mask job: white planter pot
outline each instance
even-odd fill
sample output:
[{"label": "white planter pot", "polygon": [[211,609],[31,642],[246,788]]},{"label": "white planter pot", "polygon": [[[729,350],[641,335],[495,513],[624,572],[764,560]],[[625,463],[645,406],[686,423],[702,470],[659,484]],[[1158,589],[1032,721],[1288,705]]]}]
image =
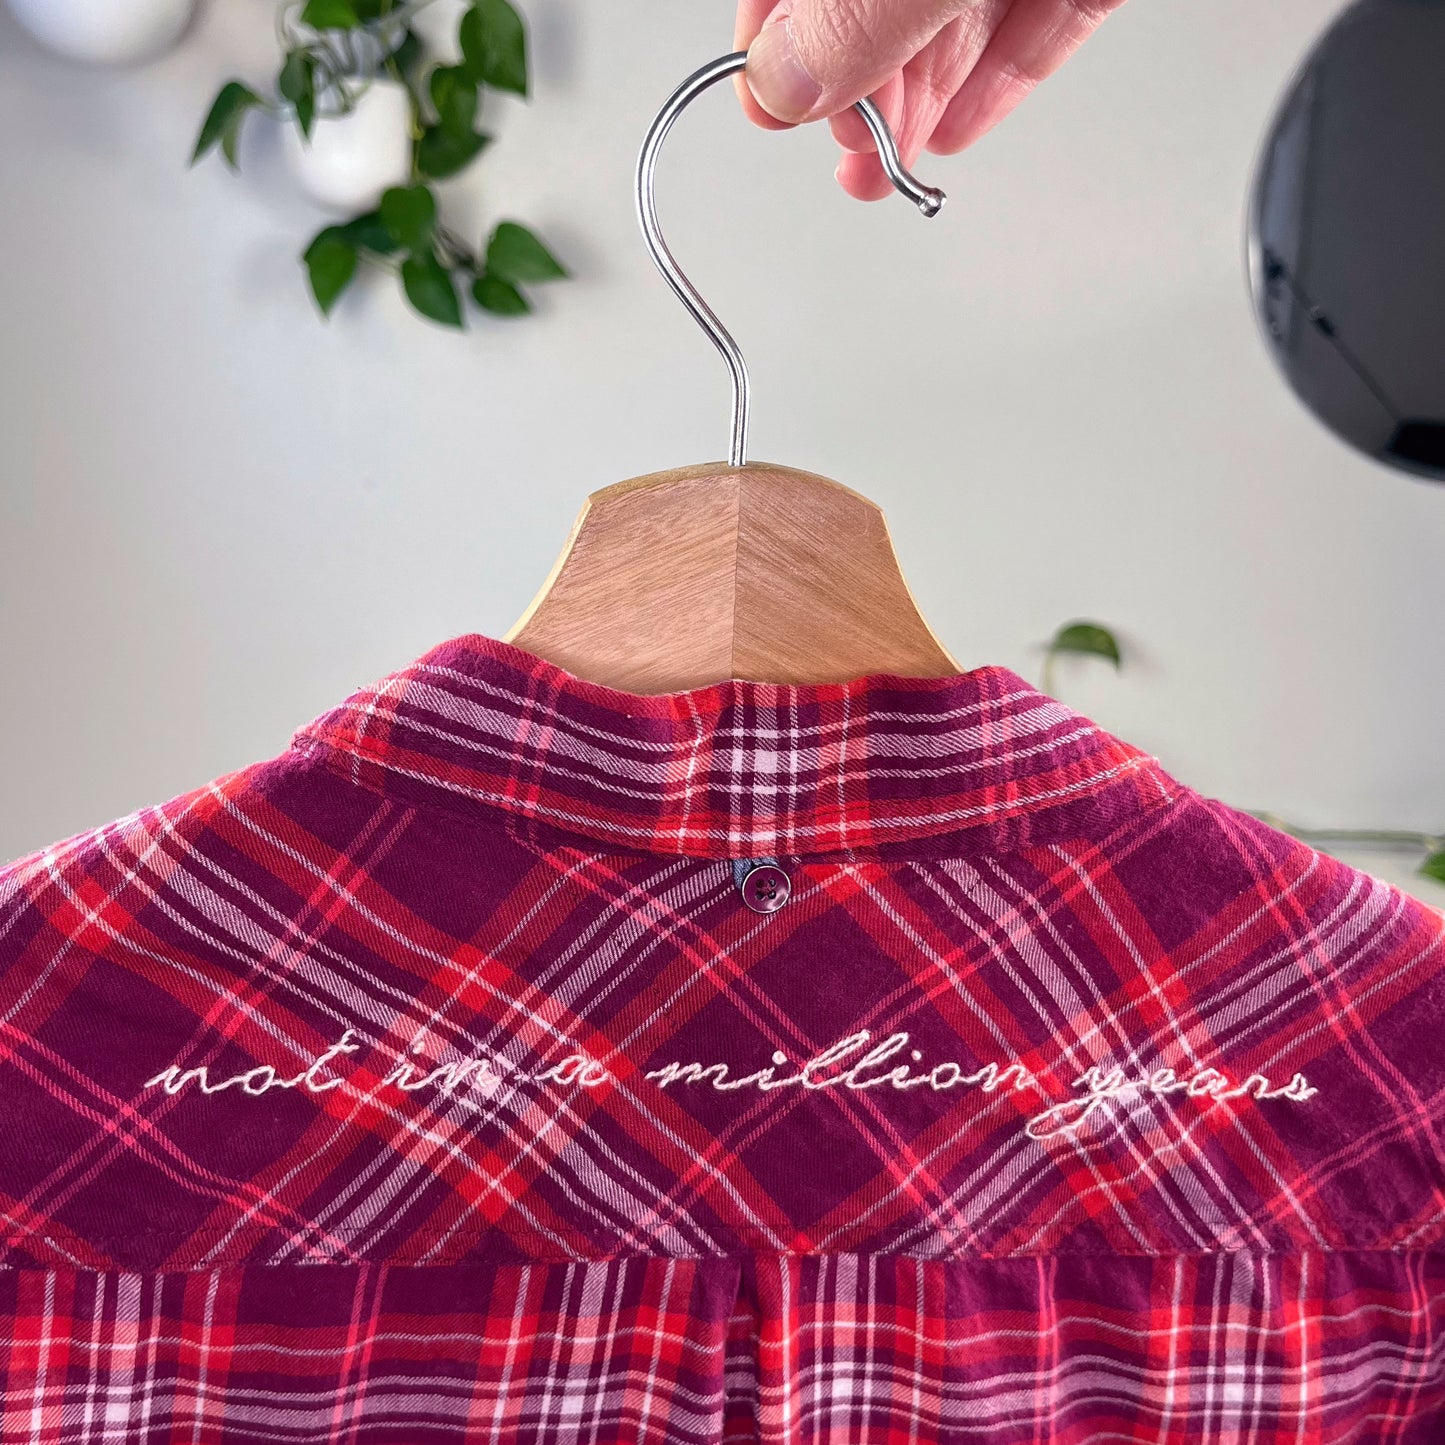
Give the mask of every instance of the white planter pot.
[{"label": "white planter pot", "polygon": [[321,206],[341,212],[352,212],[373,208],[386,188],[406,184],[411,174],[411,109],[406,89],[396,81],[382,80],[371,82],[358,96],[352,111],[331,115],[318,114],[308,143],[293,122],[284,127],[284,150],[288,166],[304,192]]},{"label": "white planter pot", "polygon": [[192,16],[197,0],[8,0],[8,6],[21,26],[45,46],[70,58],[101,64],[125,64],[155,58],[178,40]]}]

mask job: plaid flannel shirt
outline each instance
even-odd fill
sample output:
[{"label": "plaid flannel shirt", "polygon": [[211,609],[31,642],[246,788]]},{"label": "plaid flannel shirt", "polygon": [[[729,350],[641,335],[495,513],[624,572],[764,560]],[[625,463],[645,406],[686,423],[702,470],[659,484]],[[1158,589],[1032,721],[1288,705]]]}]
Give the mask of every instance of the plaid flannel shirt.
[{"label": "plaid flannel shirt", "polygon": [[[0,872],[0,1445],[454,1445],[458,1442],[866,1445],[1149,1441],[1311,1445],[1445,1441],[1445,915],[1175,781],[1151,758],[999,666],[931,680],[884,675],[809,687],[736,680],[655,697],[610,690],[497,638],[456,637],[300,728],[285,752],[18,860]],[[738,881],[764,863],[782,872],[783,906],[756,912]]]}]

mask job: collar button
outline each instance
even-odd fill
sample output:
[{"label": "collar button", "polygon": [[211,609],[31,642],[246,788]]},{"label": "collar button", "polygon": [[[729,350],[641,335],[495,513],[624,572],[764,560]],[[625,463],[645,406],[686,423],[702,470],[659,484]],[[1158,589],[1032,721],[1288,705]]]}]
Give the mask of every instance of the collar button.
[{"label": "collar button", "polygon": [[742,876],[738,885],[744,902],[753,911],[764,914],[773,912],[780,908],[788,901],[791,891],[791,882],[789,876],[782,868],[771,862],[761,862],[752,867]]}]

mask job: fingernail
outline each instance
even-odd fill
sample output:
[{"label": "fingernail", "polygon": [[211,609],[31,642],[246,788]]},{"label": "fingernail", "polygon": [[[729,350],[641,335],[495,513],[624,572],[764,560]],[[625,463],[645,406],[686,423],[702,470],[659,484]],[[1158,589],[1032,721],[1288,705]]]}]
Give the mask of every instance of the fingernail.
[{"label": "fingernail", "polygon": [[807,71],[798,57],[791,39],[789,18],[782,17],[772,21],[762,29],[749,47],[746,70],[748,84],[759,104],[776,119],[789,122],[806,121],[822,93],[822,88]]}]

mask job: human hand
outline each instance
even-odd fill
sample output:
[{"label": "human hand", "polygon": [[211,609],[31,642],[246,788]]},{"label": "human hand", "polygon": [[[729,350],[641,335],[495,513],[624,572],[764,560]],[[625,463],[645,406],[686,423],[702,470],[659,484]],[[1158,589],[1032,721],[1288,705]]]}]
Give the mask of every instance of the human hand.
[{"label": "human hand", "polygon": [[739,0],[734,48],[748,50],[748,65],[735,81],[745,110],[753,121],[773,130],[825,116],[845,154],[837,169],[837,178],[849,194],[863,200],[878,200],[892,191],[864,120],[850,107],[866,95],[876,102],[893,131],[904,165],[911,168],[922,149],[952,155],[976,141],[1041,80],[1053,73],[1122,0]]}]

